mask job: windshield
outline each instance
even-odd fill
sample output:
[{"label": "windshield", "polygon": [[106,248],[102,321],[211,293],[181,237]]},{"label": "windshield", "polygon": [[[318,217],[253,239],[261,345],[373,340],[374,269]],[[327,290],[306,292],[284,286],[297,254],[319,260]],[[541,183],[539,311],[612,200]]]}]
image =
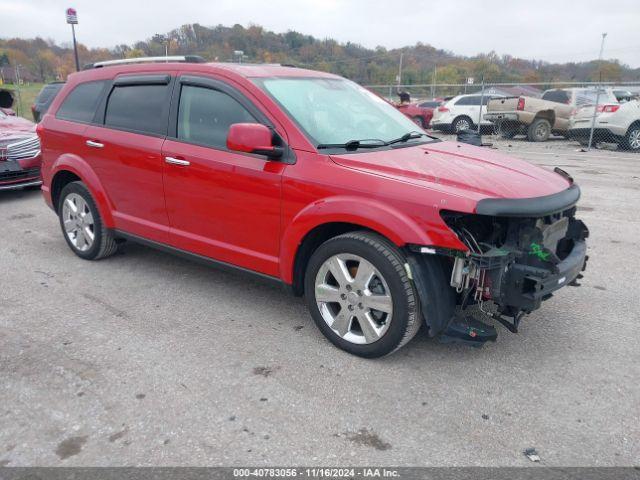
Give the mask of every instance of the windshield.
[{"label": "windshield", "polygon": [[[254,81],[282,106],[316,145],[337,145],[356,140],[374,140],[388,142],[408,134],[419,130],[415,123],[380,97],[352,82],[345,79],[310,78],[267,78]],[[412,139],[411,143],[434,139],[424,136],[417,140]]]}]

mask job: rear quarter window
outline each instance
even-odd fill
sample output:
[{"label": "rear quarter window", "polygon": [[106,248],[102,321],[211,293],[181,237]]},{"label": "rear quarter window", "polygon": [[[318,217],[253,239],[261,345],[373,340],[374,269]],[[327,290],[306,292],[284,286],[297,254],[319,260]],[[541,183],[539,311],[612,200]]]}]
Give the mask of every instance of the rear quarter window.
[{"label": "rear quarter window", "polygon": [[56,114],[56,118],[85,123],[89,123],[93,120],[99,100],[100,100],[106,81],[96,81],[79,84],[69,93],[63,101]]}]

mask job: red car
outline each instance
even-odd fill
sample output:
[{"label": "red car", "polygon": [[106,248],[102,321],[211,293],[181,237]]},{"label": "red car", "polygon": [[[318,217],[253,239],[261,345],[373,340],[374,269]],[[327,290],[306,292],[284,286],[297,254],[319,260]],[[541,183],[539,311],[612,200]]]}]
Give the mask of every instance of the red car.
[{"label": "red car", "polygon": [[40,143],[35,131],[35,124],[23,118],[7,115],[0,109],[0,190],[5,190],[40,186],[40,165],[41,161],[40,150]]},{"label": "red car", "polygon": [[585,267],[587,228],[574,216],[580,191],[566,172],[546,170],[488,149],[439,140],[415,131],[415,124],[382,99],[350,81],[331,74],[283,66],[197,63],[195,58],[183,58],[184,62],[154,63],[152,59],[104,62],[71,76],[38,126],[43,148],[43,193],[46,201],[59,217],[62,233],[71,250],[82,259],[96,260],[113,254],[124,239],[139,242],[219,266],[235,268],[287,286],[295,295],[304,295],[312,317],[323,334],[338,347],[365,358],[389,354],[407,343],[423,325],[430,335],[477,345],[495,338],[495,328],[467,317],[466,308],[475,304],[515,331],[522,315],[536,309],[559,288],[574,281]]},{"label": "red car", "polygon": [[429,128],[432,117],[435,109],[443,103],[437,100],[432,101],[425,101],[413,103],[397,104],[396,108],[410,118],[423,129]]}]

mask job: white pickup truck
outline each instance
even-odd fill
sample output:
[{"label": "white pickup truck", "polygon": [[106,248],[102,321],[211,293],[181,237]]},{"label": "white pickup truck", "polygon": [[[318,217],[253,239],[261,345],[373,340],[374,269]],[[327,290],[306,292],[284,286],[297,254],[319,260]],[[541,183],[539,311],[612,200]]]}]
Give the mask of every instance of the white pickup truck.
[{"label": "white pickup truck", "polygon": [[[594,104],[597,94],[596,88],[565,88],[565,89],[546,90],[540,98],[524,96],[493,99],[488,102],[487,109],[484,119],[493,122],[497,127],[503,137],[512,138],[520,133],[526,135],[528,140],[536,142],[546,141],[552,133],[566,136],[569,126],[570,117],[575,110],[583,105]],[[618,103],[611,88],[601,88],[599,96],[599,103]]]}]

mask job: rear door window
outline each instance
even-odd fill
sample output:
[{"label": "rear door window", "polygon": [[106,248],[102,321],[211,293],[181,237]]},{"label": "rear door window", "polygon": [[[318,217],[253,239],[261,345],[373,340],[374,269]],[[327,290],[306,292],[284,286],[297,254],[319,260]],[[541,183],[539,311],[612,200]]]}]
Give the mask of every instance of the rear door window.
[{"label": "rear door window", "polygon": [[467,96],[469,97],[464,97],[458,100],[455,104],[457,106],[475,106],[480,105],[480,96]]},{"label": "rear door window", "polygon": [[66,97],[56,113],[56,117],[60,119],[85,123],[90,123],[93,119],[104,88],[107,82],[105,81],[97,81],[80,84],[73,89]]},{"label": "rear door window", "polygon": [[107,103],[105,115],[105,126],[120,129],[141,133],[147,133],[155,135],[166,135],[168,122],[169,84],[135,84],[133,85],[116,85],[111,92]]},{"label": "rear door window", "polygon": [[178,125],[177,138],[190,143],[194,143],[221,149],[226,149],[226,141],[229,128],[234,123],[253,123],[257,122],[253,115],[246,110],[239,102],[224,92],[209,88],[188,85],[184,85],[181,90],[178,114]]}]

